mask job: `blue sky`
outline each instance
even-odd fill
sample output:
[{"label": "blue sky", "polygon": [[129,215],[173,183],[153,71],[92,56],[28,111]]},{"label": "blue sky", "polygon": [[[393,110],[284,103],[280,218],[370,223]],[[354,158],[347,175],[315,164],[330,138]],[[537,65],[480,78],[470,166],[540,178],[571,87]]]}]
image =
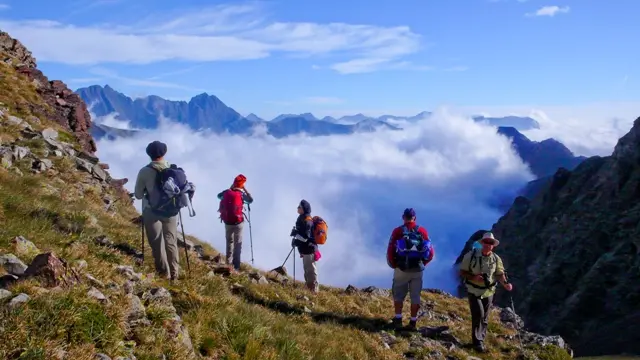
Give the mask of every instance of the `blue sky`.
[{"label": "blue sky", "polygon": [[640,28],[635,16],[640,10],[640,1],[532,0],[349,0],[244,2],[144,0],[71,0],[62,2],[10,0],[0,7],[0,28],[23,42],[34,52],[40,68],[52,79],[61,79],[73,88],[105,83],[131,96],[154,94],[165,98],[187,100],[200,92],[214,94],[243,114],[253,112],[268,119],[280,113],[313,112],[320,116],[354,112],[409,114],[447,104],[477,108],[532,106],[575,106],[596,103],[636,102],[640,97],[640,47],[635,45]]}]

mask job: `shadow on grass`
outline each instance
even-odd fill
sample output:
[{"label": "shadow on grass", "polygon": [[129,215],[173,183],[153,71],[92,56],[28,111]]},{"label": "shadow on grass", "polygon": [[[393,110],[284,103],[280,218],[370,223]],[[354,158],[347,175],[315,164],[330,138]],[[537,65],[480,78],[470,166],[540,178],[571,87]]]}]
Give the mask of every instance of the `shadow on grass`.
[{"label": "shadow on grass", "polygon": [[325,323],[330,322],[345,326],[353,327],[364,331],[374,333],[383,330],[393,330],[391,323],[387,319],[379,318],[369,318],[357,316],[346,316],[328,312],[323,312],[305,311],[305,307],[295,306],[283,301],[277,301],[265,299],[256,296],[249,290],[243,287],[233,287],[231,292],[241,297],[246,301],[250,303],[259,305],[281,313],[289,315],[293,314],[298,315],[306,314],[312,318],[316,323]]}]

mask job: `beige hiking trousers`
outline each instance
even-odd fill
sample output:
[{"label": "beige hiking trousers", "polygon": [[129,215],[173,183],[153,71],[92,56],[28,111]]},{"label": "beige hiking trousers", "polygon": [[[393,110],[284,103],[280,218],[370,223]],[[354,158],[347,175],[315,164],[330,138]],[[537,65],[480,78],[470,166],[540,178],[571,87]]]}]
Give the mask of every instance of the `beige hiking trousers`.
[{"label": "beige hiking trousers", "polygon": [[179,272],[179,250],[177,242],[177,216],[167,218],[156,215],[147,207],[143,212],[143,221],[148,242],[151,247],[157,273],[168,278],[177,279]]},{"label": "beige hiking trousers", "polygon": [[315,292],[319,290],[318,276],[316,263],[314,254],[307,255],[302,255],[304,274],[305,281],[307,288]]}]

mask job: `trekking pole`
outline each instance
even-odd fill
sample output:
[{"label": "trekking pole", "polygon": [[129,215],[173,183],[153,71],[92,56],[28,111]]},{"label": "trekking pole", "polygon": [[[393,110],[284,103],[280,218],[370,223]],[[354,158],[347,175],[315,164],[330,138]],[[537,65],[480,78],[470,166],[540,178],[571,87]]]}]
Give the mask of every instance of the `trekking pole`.
[{"label": "trekking pole", "polygon": [[181,215],[181,211],[179,211],[179,219],[181,227],[181,231],[182,233],[186,259],[188,272],[188,278],[190,278],[190,266],[188,253],[187,249],[186,238],[184,231],[184,227]]},{"label": "trekking pole", "polygon": [[249,225],[250,237],[251,256],[251,260],[252,266],[254,263],[253,247],[252,238],[252,228],[250,214],[251,213],[250,204],[247,204],[248,210],[248,217],[245,213],[245,216],[247,219]]},{"label": "trekking pole", "polygon": [[144,244],[145,232],[144,225],[144,221],[141,221],[141,235],[142,259],[140,267],[144,265]]},{"label": "trekking pole", "polygon": [[[520,329],[518,329],[517,318],[516,319],[516,329],[519,342],[519,347],[521,352],[523,351],[523,347],[522,340],[520,334]],[[519,315],[516,314],[513,298],[513,297],[510,293],[509,295],[510,301],[512,312],[513,310],[514,317]],[[504,274],[505,280],[508,282],[507,274],[505,270]]]},{"label": "trekking pole", "polygon": [[292,248],[289,253],[285,260],[284,261],[281,267],[283,267],[286,263],[287,261],[294,249],[293,245]]},{"label": "trekking pole", "polygon": [[295,253],[295,247],[293,247],[293,253],[294,255],[292,259],[293,259],[293,287],[295,287],[296,276],[295,275],[296,264]]}]

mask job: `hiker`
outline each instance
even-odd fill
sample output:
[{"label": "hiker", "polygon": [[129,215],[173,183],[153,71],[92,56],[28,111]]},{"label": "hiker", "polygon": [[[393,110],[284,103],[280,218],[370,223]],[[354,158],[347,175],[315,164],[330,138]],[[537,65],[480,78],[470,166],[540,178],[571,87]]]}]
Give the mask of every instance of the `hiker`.
[{"label": "hiker", "polygon": [[244,203],[249,204],[253,203],[253,198],[245,186],[246,178],[243,174],[239,174],[235,178],[230,188],[219,193],[217,197],[220,201],[219,209],[221,221],[225,223],[226,255],[226,260],[227,264],[232,264],[235,271],[240,271],[243,233],[243,226],[245,220],[243,210]]},{"label": "hiker", "polygon": [[497,280],[507,291],[511,291],[513,287],[506,279],[504,266],[501,258],[492,251],[500,243],[494,236],[492,232],[486,232],[479,241],[482,247],[481,249],[473,249],[465,254],[459,266],[460,270],[460,274],[465,280],[472,319],[472,335],[473,347],[480,352],[485,352],[484,340],[486,336],[488,325],[488,321],[494,295],[496,290]]},{"label": "hiker", "polygon": [[311,207],[308,201],[302,199],[297,208],[298,217],[295,226],[290,235],[293,237],[291,246],[297,248],[303,262],[304,275],[306,286],[312,293],[317,293],[319,290],[318,276],[316,263],[320,258],[320,253],[318,250],[318,245],[313,235],[313,228],[314,224],[311,215]]},{"label": "hiker", "polygon": [[394,271],[392,286],[395,314],[392,323],[396,328],[402,327],[402,314],[403,304],[408,292],[411,300],[409,330],[416,330],[417,314],[420,307],[423,278],[423,272],[426,266],[433,260],[435,252],[426,229],[416,223],[416,214],[414,208],[406,208],[402,214],[403,225],[396,228],[392,231],[387,250],[387,263]]},{"label": "hiker", "polygon": [[180,208],[184,206],[190,206],[190,201],[193,196],[195,188],[192,183],[188,183],[182,169],[168,163],[164,158],[167,152],[167,145],[159,141],[152,141],[146,148],[146,152],[152,161],[140,169],[136,181],[134,195],[137,199],[142,200],[142,222],[154,258],[156,273],[173,281],[179,278],[179,255],[177,241],[177,219]]}]

